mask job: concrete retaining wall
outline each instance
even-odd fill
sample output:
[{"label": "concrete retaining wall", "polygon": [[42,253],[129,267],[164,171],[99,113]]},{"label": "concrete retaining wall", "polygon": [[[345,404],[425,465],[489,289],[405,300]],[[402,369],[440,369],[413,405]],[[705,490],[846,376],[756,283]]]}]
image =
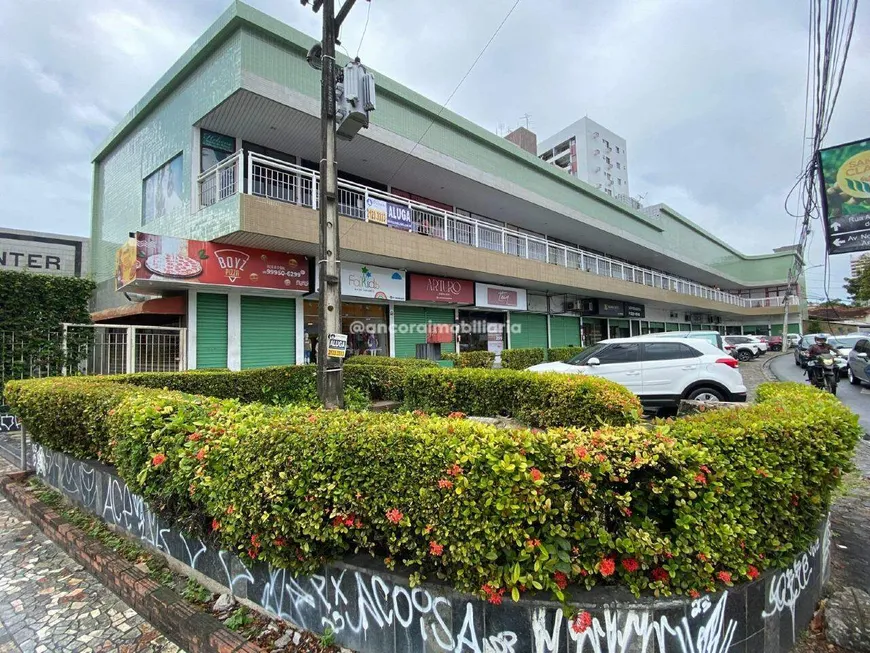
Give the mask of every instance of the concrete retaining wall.
[{"label": "concrete retaining wall", "polygon": [[574,632],[559,605],[543,595],[526,595],[516,604],[508,598],[499,607],[430,582],[411,589],[406,576],[385,569],[377,560],[364,556],[326,564],[319,575],[299,577],[285,570],[241,561],[237,556],[197,537],[191,537],[154,515],[140,496],[131,493],[113,469],[92,461],[80,461],[34,444],[37,476],[81,507],[120,528],[147,545],[222,584],[237,597],[252,601],[269,612],[304,628],[320,633],[330,627],[337,643],[363,653],[415,653],[443,651],[489,653],[583,653],[786,653],[809,623],[830,570],[830,524],[821,525],[817,541],[786,570],[766,573],[754,582],[698,598],[638,599],[623,590],[605,587],[573,592],[571,603],[592,613],[594,623],[582,633]]}]

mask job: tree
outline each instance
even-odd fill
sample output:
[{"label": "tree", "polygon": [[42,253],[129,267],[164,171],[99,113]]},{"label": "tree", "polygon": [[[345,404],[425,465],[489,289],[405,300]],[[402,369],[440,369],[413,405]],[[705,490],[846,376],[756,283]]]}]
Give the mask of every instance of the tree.
[{"label": "tree", "polygon": [[845,279],[845,288],[855,304],[870,301],[870,265],[864,265],[856,276]]},{"label": "tree", "polygon": [[822,325],[821,321],[815,318],[812,318],[807,321],[805,333],[819,333],[823,331]]}]

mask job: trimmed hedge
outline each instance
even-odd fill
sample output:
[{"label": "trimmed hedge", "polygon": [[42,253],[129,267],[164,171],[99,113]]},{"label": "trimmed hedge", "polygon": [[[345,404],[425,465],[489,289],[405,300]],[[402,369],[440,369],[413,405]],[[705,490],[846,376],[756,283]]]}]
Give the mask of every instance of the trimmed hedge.
[{"label": "trimmed hedge", "polygon": [[406,358],[394,358],[383,356],[355,356],[346,360],[344,364],[345,368],[349,365],[384,366],[409,368],[434,367],[438,367],[437,363],[431,360],[426,359]]},{"label": "trimmed hedge", "polygon": [[104,388],[122,388],[126,396],[108,411],[107,432],[114,444],[102,459],[115,462],[123,479],[161,513],[227,549],[301,573],[314,573],[326,560],[362,550],[383,558],[390,569],[400,563],[412,569],[412,584],[432,575],[495,602],[530,589],[550,590],[563,601],[566,584],[620,583],[635,592],[694,593],[753,578],[766,567],[790,566],[795,554],[810,544],[861,433],[856,417],[833,397],[796,383],[761,387],[758,405],[739,410],[725,409],[676,420],[601,429],[503,430],[456,417],[315,410],[199,398],[164,390],[136,389],[83,378],[14,383],[13,406],[27,420],[37,441],[72,454],[82,435],[62,428],[66,421],[54,415],[71,405],[81,415],[95,416],[109,404]]},{"label": "trimmed hedge", "polygon": [[492,368],[496,357],[494,352],[484,351],[469,351],[471,352],[451,353],[446,353],[441,355],[444,360],[453,361],[455,368]]},{"label": "trimmed hedge", "polygon": [[[503,351],[501,355],[502,367],[510,369],[525,369],[531,366],[544,362],[544,348],[521,348],[519,349],[511,349]],[[563,347],[559,348],[551,348],[547,349],[547,362],[565,361],[583,351],[583,347]]]},{"label": "trimmed hedge", "polygon": [[441,415],[457,412],[482,416],[511,416],[533,427],[569,426],[595,428],[604,423],[624,424],[635,423],[640,420],[641,408],[638,398],[623,386],[602,378],[582,375],[548,374],[514,370],[458,369],[441,369],[437,370],[416,370],[408,375],[405,385],[405,407]]}]

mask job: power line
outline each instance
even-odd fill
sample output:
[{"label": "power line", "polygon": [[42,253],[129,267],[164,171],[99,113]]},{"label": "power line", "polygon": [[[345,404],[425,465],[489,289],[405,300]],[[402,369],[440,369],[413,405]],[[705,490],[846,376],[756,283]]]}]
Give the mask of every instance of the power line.
[{"label": "power line", "polygon": [[366,18],[363,30],[358,47],[356,54],[356,57],[358,57],[366,34],[369,21],[372,3],[372,0],[367,0],[367,5],[368,3]]},{"label": "power line", "polygon": [[387,183],[390,184],[403,167],[414,151],[420,144],[436,121],[442,114],[454,96],[473,70],[488,48],[492,43],[514,11],[519,4],[521,0],[516,0],[483,48],[477,56],[469,68],[460,80],[440,109],[411,149],[406,155],[393,174],[390,178]]}]

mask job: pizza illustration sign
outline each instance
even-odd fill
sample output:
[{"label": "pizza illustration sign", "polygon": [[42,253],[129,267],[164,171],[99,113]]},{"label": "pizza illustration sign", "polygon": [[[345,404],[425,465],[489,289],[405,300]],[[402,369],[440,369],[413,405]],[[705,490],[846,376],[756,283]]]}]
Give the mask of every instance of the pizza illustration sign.
[{"label": "pizza illustration sign", "polygon": [[210,285],[278,289],[299,292],[310,292],[309,263],[306,257],[289,253],[226,245],[218,243],[137,233],[134,240],[122,247],[118,254],[118,289],[139,287],[154,288],[176,285]]}]

